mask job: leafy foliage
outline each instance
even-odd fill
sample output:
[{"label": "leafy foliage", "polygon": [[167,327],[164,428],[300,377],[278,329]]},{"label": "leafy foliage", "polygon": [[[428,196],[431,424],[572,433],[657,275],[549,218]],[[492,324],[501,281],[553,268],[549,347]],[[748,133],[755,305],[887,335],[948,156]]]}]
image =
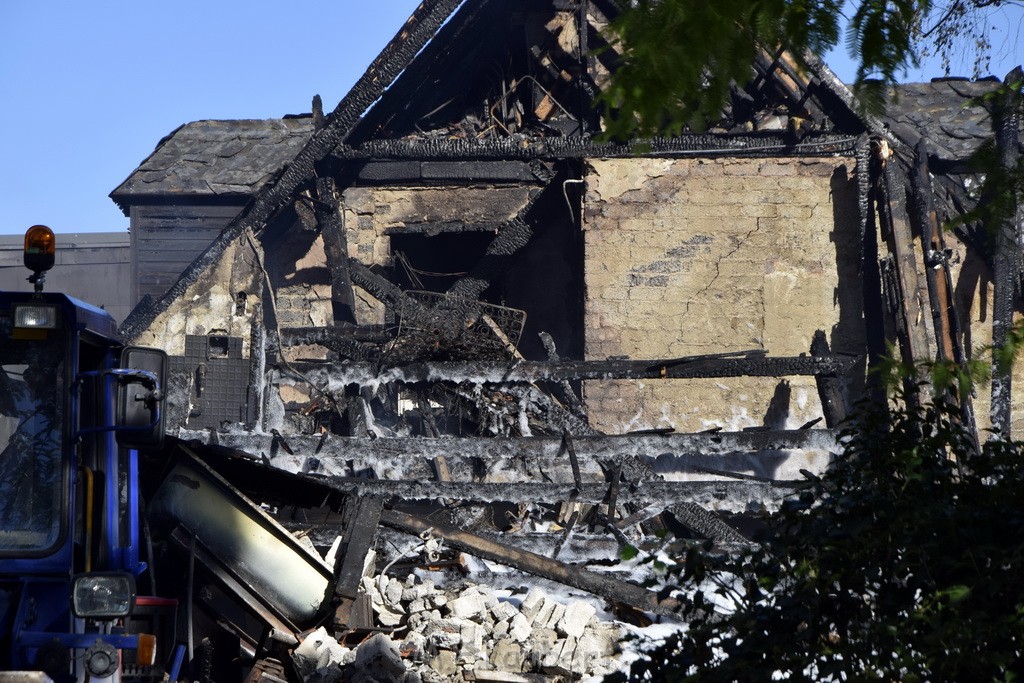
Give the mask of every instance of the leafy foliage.
[{"label": "leafy foliage", "polygon": [[679,133],[685,126],[700,129],[706,119],[715,117],[728,96],[730,83],[735,80],[745,82],[759,45],[784,44],[823,50],[838,41],[841,0],[810,2],[803,0],[718,0],[712,3],[687,0],[639,0],[613,23],[612,34],[618,37],[618,47],[625,54],[610,87],[602,96],[608,106],[607,131],[611,137],[624,138],[634,131],[644,134],[658,132]]},{"label": "leafy foliage", "polygon": [[[994,136],[984,141],[971,157],[971,168],[983,179],[977,191],[978,202],[974,208],[955,218],[952,222],[953,226],[978,222],[991,229],[1013,219],[1024,192],[1024,155],[1013,155],[1007,160],[1001,152]],[[1024,76],[1019,67],[1011,73],[1006,81],[974,101],[989,110],[1010,115],[1015,111],[1018,118],[1024,110]],[[989,238],[994,241],[998,235],[990,233]]]},{"label": "leafy foliage", "polygon": [[[986,37],[987,14],[1010,0],[863,0],[847,5],[841,0],[715,0],[634,0],[612,24],[610,34],[622,56],[609,88],[600,96],[605,108],[605,136],[623,140],[633,135],[674,134],[686,129],[700,130],[707,120],[716,120],[729,95],[729,84],[749,82],[755,51],[762,47],[770,51],[784,45],[798,61],[806,50],[821,53],[838,44],[844,24],[846,49],[859,63],[854,87],[866,108],[876,114],[883,104],[883,91],[923,55],[939,54],[948,69],[954,54],[962,50],[975,52],[975,70],[985,66],[991,47]],[[844,7],[852,7],[852,15],[843,17]]]},{"label": "leafy foliage", "polygon": [[[1014,680],[1024,667],[1024,523],[1024,444],[992,440],[973,458],[972,436],[961,426],[955,402],[937,400],[922,409],[910,410],[898,395],[891,413],[881,406],[863,405],[856,428],[846,430],[844,452],[822,478],[809,480],[805,489],[786,503],[755,546],[731,556],[712,552],[710,546],[691,550],[669,576],[678,583],[688,627],[632,668],[627,680],[727,681],[788,680]],[[947,387],[955,395],[960,380],[957,371],[946,367]],[[725,614],[711,606],[724,600],[732,606]]]}]

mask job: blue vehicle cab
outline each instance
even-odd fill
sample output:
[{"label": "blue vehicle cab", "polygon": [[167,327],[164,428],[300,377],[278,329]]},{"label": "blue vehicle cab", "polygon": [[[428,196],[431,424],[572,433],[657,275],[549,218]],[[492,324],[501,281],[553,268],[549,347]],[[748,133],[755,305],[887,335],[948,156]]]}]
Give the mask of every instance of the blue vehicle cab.
[{"label": "blue vehicle cab", "polygon": [[0,292],[0,670],[40,670],[56,681],[126,679],[129,671],[142,678],[155,674],[156,638],[131,627],[130,620],[136,601],[136,586],[147,578],[147,566],[139,557],[138,448],[157,447],[162,439],[161,392],[167,360],[162,351],[121,346],[114,320],[105,311],[63,294],[42,292],[46,270],[54,264],[54,235],[48,228],[36,225],[26,233],[25,260],[35,292]]}]

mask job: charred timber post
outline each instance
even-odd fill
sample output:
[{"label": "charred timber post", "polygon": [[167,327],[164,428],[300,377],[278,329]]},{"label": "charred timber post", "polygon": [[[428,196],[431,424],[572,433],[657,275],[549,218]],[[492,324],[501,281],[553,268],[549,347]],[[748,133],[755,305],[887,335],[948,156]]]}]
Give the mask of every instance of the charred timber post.
[{"label": "charred timber post", "polygon": [[[910,173],[914,220],[920,231],[937,349],[938,359],[963,364],[967,361],[960,332],[960,327],[952,297],[953,287],[941,226],[933,202],[933,187],[929,168],[927,143],[925,138],[921,138],[915,150],[915,159]],[[962,424],[968,429],[973,441],[977,442],[977,429],[972,399],[969,393],[959,397]],[[977,443],[975,443],[975,452],[979,452]]]},{"label": "charred timber post", "polygon": [[[842,393],[841,383],[836,373],[820,373],[815,376],[819,397],[827,427],[834,428],[846,419],[848,413],[846,403]],[[830,349],[823,330],[817,330],[813,336],[810,350],[813,357],[818,358],[826,358],[830,356]]]},{"label": "charred timber post", "polygon": [[[1002,215],[995,215],[996,224],[987,226],[994,241],[993,274],[993,348],[996,352],[1005,348],[1013,322],[1013,302],[1019,262],[1018,231],[1019,208],[1014,200]],[[1020,82],[1024,75],[1019,65],[1008,74],[1004,82],[1007,86],[1005,96],[995,104],[993,120],[996,144],[1001,168],[1008,174],[1015,172],[1018,156],[1021,99],[1019,94]],[[994,359],[1000,355],[994,353],[991,387],[991,424],[1001,438],[1010,440],[1012,411],[1011,390],[1012,367]]]},{"label": "charred timber post", "polygon": [[667,616],[675,616],[679,604],[671,599],[659,600],[657,594],[639,586],[550,559],[534,553],[504,545],[478,535],[450,526],[434,522],[428,522],[414,516],[391,510],[382,512],[381,520],[384,525],[415,535],[430,533],[443,537],[447,544],[469,554],[519,569],[526,572],[646,611],[650,611]]},{"label": "charred timber post", "polygon": [[323,238],[325,255],[331,274],[331,282],[333,317],[335,323],[356,323],[355,314],[355,300],[349,270],[349,261],[346,231],[340,210],[334,178],[329,177],[317,178],[316,185],[318,200],[315,204],[314,212]]},{"label": "charred timber post", "polygon": [[935,332],[938,360],[955,360],[954,344],[950,319],[951,315],[949,293],[945,287],[945,279],[940,276],[940,270],[944,264],[944,255],[939,244],[939,233],[941,229],[932,200],[933,190],[928,165],[926,140],[922,137],[915,150],[915,157],[910,176],[912,199],[911,204],[914,222],[920,232],[924,258],[926,279],[929,295],[931,315]]},{"label": "charred timber post", "polygon": [[352,604],[357,598],[366,555],[373,548],[383,506],[383,499],[373,496],[351,498],[345,502],[344,529],[335,564],[333,578],[327,589],[325,604],[341,603],[335,611],[336,629],[353,626],[350,621],[352,617]]},{"label": "charred timber post", "polygon": [[264,395],[264,386],[266,367],[266,330],[263,319],[261,305],[256,305],[253,310],[250,334],[250,358],[246,406],[246,419],[245,426],[247,430],[254,430],[258,424],[262,427],[262,422]]},{"label": "charred timber post", "polygon": [[904,205],[906,194],[902,174],[897,172],[891,159],[884,167],[881,179],[881,209],[888,223],[890,252],[894,255],[893,263],[899,288],[899,314],[903,321],[906,335],[904,342],[904,360],[910,363],[933,360],[925,321],[928,317],[922,314],[921,309],[927,298],[927,290],[920,278],[921,269],[916,259],[913,236]]}]

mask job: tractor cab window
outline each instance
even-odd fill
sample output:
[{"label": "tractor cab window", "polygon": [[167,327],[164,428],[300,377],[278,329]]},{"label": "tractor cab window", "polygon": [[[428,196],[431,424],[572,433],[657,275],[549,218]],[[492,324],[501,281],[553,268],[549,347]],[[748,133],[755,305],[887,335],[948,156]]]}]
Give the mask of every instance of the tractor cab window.
[{"label": "tractor cab window", "polygon": [[46,339],[18,340],[0,334],[0,555],[45,551],[58,542],[61,533],[65,468],[61,457],[62,427],[66,393],[64,337],[58,331],[50,330]]}]

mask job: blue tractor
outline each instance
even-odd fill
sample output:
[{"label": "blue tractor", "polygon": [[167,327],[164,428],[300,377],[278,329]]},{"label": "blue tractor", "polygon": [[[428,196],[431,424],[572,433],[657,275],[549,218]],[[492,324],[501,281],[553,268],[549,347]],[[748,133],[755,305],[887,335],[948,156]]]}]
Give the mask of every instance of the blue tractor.
[{"label": "blue tractor", "polygon": [[0,292],[0,670],[42,671],[55,681],[143,678],[165,673],[155,662],[167,663],[169,652],[157,652],[157,636],[164,627],[152,614],[173,613],[173,601],[138,595],[140,586],[152,586],[140,550],[140,513],[138,449],[158,447],[163,439],[161,389],[165,384],[166,355],[160,350],[121,346],[114,321],[105,311],[63,294],[42,292],[46,272],[54,263],[55,236],[46,226],[34,226],[25,235],[25,260],[35,292]]}]

